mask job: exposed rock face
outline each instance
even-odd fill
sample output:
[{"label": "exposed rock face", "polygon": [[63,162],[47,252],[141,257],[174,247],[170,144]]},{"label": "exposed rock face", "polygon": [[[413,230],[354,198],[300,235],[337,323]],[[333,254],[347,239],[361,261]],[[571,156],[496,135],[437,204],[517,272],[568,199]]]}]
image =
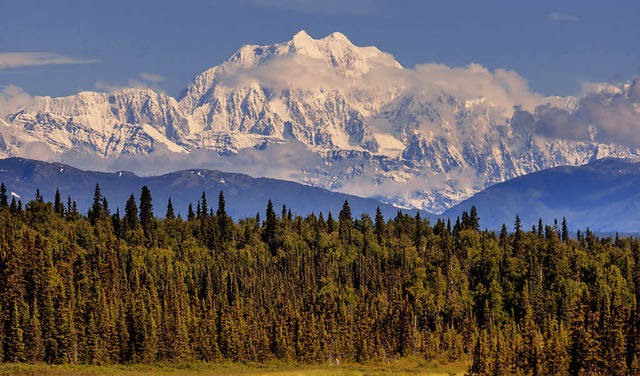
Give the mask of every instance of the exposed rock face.
[{"label": "exposed rock face", "polygon": [[[472,94],[454,92],[415,82],[416,70],[405,70],[392,56],[373,47],[356,47],[340,32],[316,41],[303,31],[287,42],[268,46],[244,46],[225,62],[202,73],[189,83],[178,99],[146,89],[125,89],[110,93],[84,92],[65,98],[36,97],[30,105],[0,121],[0,154],[7,156],[19,155],[30,144],[45,144],[54,155],[76,150],[108,158],[134,154],[152,155],[155,147],[162,143],[172,152],[186,153],[204,149],[223,155],[236,154],[247,148],[268,149],[270,144],[281,144],[297,140],[322,159],[322,163],[305,167],[298,180],[304,183],[354,193],[377,196],[396,205],[440,212],[490,185],[532,172],[560,165],[579,165],[595,158],[614,157],[638,157],[638,152],[627,147],[590,141],[574,141],[536,135],[524,118],[514,115],[513,109],[482,94],[482,89]],[[472,73],[484,74],[481,68],[470,67]],[[563,101],[557,98],[547,98],[556,105]]]}]

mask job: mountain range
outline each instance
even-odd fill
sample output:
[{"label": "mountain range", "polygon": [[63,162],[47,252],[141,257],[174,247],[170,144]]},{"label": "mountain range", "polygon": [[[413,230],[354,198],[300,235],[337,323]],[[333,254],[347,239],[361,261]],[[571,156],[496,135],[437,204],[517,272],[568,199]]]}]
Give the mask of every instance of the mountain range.
[{"label": "mountain range", "polygon": [[526,230],[532,225],[537,226],[540,217],[545,224],[552,224],[556,219],[560,224],[565,217],[568,228],[572,231],[588,229],[604,233],[639,233],[640,227],[640,163],[627,160],[606,158],[581,166],[563,166],[529,174],[490,187],[446,211],[442,216],[452,218],[461,216],[463,211],[469,212],[471,207],[475,206],[479,214],[481,227],[497,230],[505,223],[511,231],[517,215]]},{"label": "mountain range", "polygon": [[[185,217],[189,203],[195,209],[204,191],[210,208],[217,209],[218,192],[224,192],[227,212],[237,220],[260,213],[263,217],[267,202],[270,198],[279,214],[283,204],[297,216],[323,212],[325,219],[330,211],[335,217],[347,200],[356,219],[364,212],[372,218],[378,206],[386,219],[394,218],[400,209],[369,198],[362,198],[288,181],[265,178],[253,178],[248,175],[201,169],[183,170],[157,176],[140,177],[126,170],[109,173],[81,170],[65,164],[44,162],[20,158],[0,159],[0,181],[5,183],[9,194],[26,203],[34,198],[37,188],[45,200],[52,201],[58,188],[65,204],[69,196],[85,214],[92,203],[96,183],[100,186],[101,192],[108,200],[110,210],[122,209],[130,194],[139,199],[142,186],[146,185],[151,191],[156,215],[163,218],[168,198],[172,199],[175,210]],[[489,187],[438,216],[421,211],[421,216],[434,222],[439,218],[455,220],[474,205],[479,213],[481,229],[499,230],[503,223],[511,230],[516,216],[520,217],[523,227],[537,226],[539,218],[547,225],[566,218],[569,231],[583,231],[587,228],[600,233],[639,233],[640,226],[640,163],[629,160],[606,158],[581,166],[561,166],[515,178]]]},{"label": "mountain range", "polygon": [[[592,123],[585,123],[586,134],[550,133],[537,109],[550,109],[571,116],[582,113],[578,98],[543,97],[522,89],[526,82],[512,72],[499,70],[492,72],[475,63],[465,68],[449,68],[433,63],[405,69],[391,55],[373,47],[357,47],[339,32],[316,40],[302,30],[287,42],[264,46],[244,45],[226,61],[197,75],[177,98],[145,88],[129,88],[106,92],[83,92],[63,98],[35,97],[19,110],[0,120],[0,157],[22,156],[70,162],[83,169],[98,165],[109,171],[133,165],[141,175],[156,175],[177,159],[183,168],[206,167],[287,179],[308,185],[374,198],[396,206],[440,213],[485,188],[519,176],[561,165],[579,165],[605,157],[637,158],[640,154],[635,146],[599,138]],[[631,85],[603,94],[602,101],[631,97],[635,86]],[[157,163],[137,163],[139,158]]]},{"label": "mountain range", "polygon": [[53,202],[57,188],[65,205],[69,197],[74,201],[81,212],[86,213],[93,201],[96,184],[100,187],[101,194],[108,200],[109,207],[114,213],[118,208],[123,215],[125,203],[132,193],[138,201],[143,186],[147,186],[151,192],[156,215],[164,218],[169,197],[176,211],[186,218],[189,203],[194,211],[204,192],[208,207],[216,211],[219,191],[224,193],[227,213],[238,220],[261,213],[263,219],[267,203],[271,199],[277,212],[285,205],[295,215],[319,214],[322,210],[326,219],[330,211],[336,218],[345,201],[348,201],[353,214],[357,218],[363,213],[374,215],[378,206],[386,218],[393,218],[399,209],[369,198],[362,198],[287,181],[265,178],[253,178],[244,174],[228,173],[211,170],[196,169],[174,172],[158,176],[140,177],[130,172],[122,171],[107,173],[81,170],[65,164],[44,162],[20,158],[0,159],[0,181],[5,184],[8,194],[25,203],[33,199],[38,189],[44,200]]}]

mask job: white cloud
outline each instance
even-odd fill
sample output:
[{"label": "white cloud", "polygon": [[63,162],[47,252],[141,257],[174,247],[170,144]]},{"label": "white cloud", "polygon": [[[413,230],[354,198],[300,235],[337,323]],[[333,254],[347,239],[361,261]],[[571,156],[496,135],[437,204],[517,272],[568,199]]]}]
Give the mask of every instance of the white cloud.
[{"label": "white cloud", "polygon": [[49,145],[43,142],[29,142],[25,143],[22,147],[18,149],[16,154],[18,157],[38,160],[51,162],[56,160],[57,156],[51,149]]},{"label": "white cloud", "polygon": [[[304,168],[324,166],[325,162],[316,154],[311,151],[301,142],[293,140],[285,144],[271,144],[263,150],[251,148],[240,150],[236,155],[222,156],[211,150],[194,150],[188,154],[171,152],[164,144],[156,143],[152,152],[148,155],[122,155],[112,158],[106,158],[76,150],[72,150],[59,155],[58,160],[82,169],[102,171],[117,171],[124,170],[131,171],[141,176],[158,175],[180,170],[199,168],[241,173],[256,177],[266,177],[294,181],[302,181],[301,172]],[[275,159],[279,163],[272,163]]]},{"label": "white cloud", "polygon": [[5,52],[0,54],[0,68],[12,68],[30,66],[37,66],[58,64],[56,65],[65,64],[80,64],[97,63],[101,61],[98,59],[79,59],[58,54],[43,52],[30,52],[26,53],[20,52]]},{"label": "white cloud", "polygon": [[155,83],[149,80],[145,80],[129,79],[125,85],[117,84],[113,84],[100,80],[96,81],[94,85],[93,89],[102,92],[111,93],[123,90],[128,88],[147,89],[153,90],[158,93],[164,93],[166,92]]},{"label": "white cloud", "polygon": [[166,80],[166,77],[163,76],[158,74],[153,73],[143,72],[144,73],[140,73],[140,76],[143,80],[148,81],[154,84],[156,84],[162,82]]},{"label": "white cloud", "polygon": [[274,89],[278,89],[293,88],[305,90],[310,89],[316,89],[320,87],[329,88],[343,87],[345,84],[345,78],[339,75],[333,70],[328,67],[325,61],[318,59],[314,59],[304,55],[297,55],[285,56],[272,59],[268,64],[246,69],[229,71],[218,78],[220,85],[232,87],[247,87],[254,83],[260,83],[261,86]]},{"label": "white cloud", "polygon": [[527,109],[532,109],[539,105],[546,103],[549,99],[530,91],[526,79],[520,76],[516,72],[502,69],[497,69],[493,72],[478,64],[471,64],[466,67],[450,67],[440,64],[424,64],[417,66],[411,76],[412,90],[426,91],[434,94],[444,92],[460,98],[473,99],[483,97],[492,105],[501,109],[505,116],[510,116],[513,111],[513,107],[517,105]]},{"label": "white cloud", "polygon": [[632,82],[615,87],[611,85],[591,84],[584,86],[597,91],[582,95],[577,102],[574,109],[569,110],[547,105],[537,107],[534,112],[519,111],[512,121],[516,126],[535,130],[536,133],[550,138],[556,138],[580,141],[594,141],[602,143],[610,143],[627,146],[636,149],[640,148],[640,79],[636,78]]},{"label": "white cloud", "polygon": [[3,117],[9,114],[14,113],[18,111],[32,101],[32,97],[20,87],[14,85],[10,85],[3,88],[0,92],[0,117]]},{"label": "white cloud", "polygon": [[571,14],[559,12],[553,12],[548,15],[548,20],[559,22],[566,21],[578,21],[578,20],[577,16]]},{"label": "white cloud", "polygon": [[434,97],[446,92],[459,98],[472,99],[483,97],[507,117],[511,116],[515,105],[531,111],[538,106],[555,100],[530,91],[526,80],[513,71],[498,68],[493,72],[478,64],[471,64],[466,67],[451,67],[441,64],[424,64],[411,68],[401,69],[380,64],[360,78],[348,78],[339,74],[323,60],[297,54],[292,55],[274,58],[267,63],[253,68],[228,71],[217,77],[218,83],[223,86],[234,87],[248,87],[252,84],[259,84],[264,88],[280,90],[284,89],[315,90],[319,88],[338,89],[348,93],[354,90],[371,89],[382,92],[395,88],[402,88],[406,93],[415,95],[422,94]]}]

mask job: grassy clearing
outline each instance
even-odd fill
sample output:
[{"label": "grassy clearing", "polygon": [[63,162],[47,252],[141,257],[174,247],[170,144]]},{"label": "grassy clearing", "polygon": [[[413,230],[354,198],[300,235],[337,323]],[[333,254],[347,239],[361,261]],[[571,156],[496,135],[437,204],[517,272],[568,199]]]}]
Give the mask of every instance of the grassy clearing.
[{"label": "grassy clearing", "polygon": [[111,365],[105,366],[67,365],[40,365],[18,364],[0,364],[0,376],[8,375],[51,376],[96,376],[100,375],[113,376],[148,376],[155,375],[178,376],[230,376],[234,375],[247,376],[259,375],[280,376],[371,376],[379,375],[409,376],[436,376],[463,375],[469,365],[463,362],[444,364],[432,363],[426,364],[409,360],[402,360],[386,364],[368,364],[318,365],[249,364],[239,364],[231,363],[217,364],[201,363],[177,365]]}]

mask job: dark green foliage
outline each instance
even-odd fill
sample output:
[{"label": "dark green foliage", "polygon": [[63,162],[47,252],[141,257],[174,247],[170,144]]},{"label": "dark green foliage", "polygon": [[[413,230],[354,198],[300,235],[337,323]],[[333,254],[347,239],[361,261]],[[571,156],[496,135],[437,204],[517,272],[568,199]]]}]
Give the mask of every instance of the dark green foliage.
[{"label": "dark green foliage", "polygon": [[222,191],[220,191],[218,201],[218,207],[216,212],[216,216],[218,224],[218,228],[220,232],[220,237],[223,242],[230,242],[233,235],[232,232],[233,222],[226,212],[226,205],[224,195]]},{"label": "dark green foliage", "polygon": [[17,302],[14,301],[13,307],[11,313],[8,330],[6,334],[6,348],[5,357],[7,362],[20,362],[24,361],[25,349],[23,334],[24,332],[21,327],[20,318],[20,313],[18,310]]},{"label": "dark green foliage", "polygon": [[379,205],[376,210],[375,221],[375,234],[377,238],[379,244],[382,244],[385,234],[385,225],[384,218],[379,207]]},{"label": "dark green foliage", "polygon": [[[555,226],[534,225],[534,232],[524,232],[518,218],[511,234],[505,225],[499,234],[479,230],[479,215],[473,209],[451,228],[443,219],[433,225],[419,216],[400,213],[386,224],[379,210],[373,220],[366,214],[354,218],[347,202],[335,222],[331,214],[293,218],[288,207],[279,218],[268,201],[265,222],[253,217],[234,222],[227,214],[223,194],[218,195],[218,210],[212,214],[201,196],[199,218],[191,209],[188,222],[169,214],[164,221],[153,217],[150,191],[141,193],[140,214],[133,194],[127,202],[122,220],[119,211],[103,220],[109,207],[97,188],[95,206],[83,217],[69,198],[62,216],[54,204],[31,200],[23,211],[14,199],[11,210],[0,210],[0,361],[97,364],[208,361],[260,362],[274,360],[314,363],[332,361],[385,361],[406,355],[432,361],[472,360],[470,374],[520,374],[525,375],[638,374],[640,351],[640,240],[633,238],[600,238],[589,231],[572,240]],[[152,242],[144,233],[143,222],[151,225]]]},{"label": "dark green foliage", "polygon": [[54,202],[54,212],[62,217],[65,215],[65,209],[61,199],[60,193],[58,189],[56,189],[55,197]]},{"label": "dark green foliage", "polygon": [[339,214],[339,235],[340,239],[344,242],[349,242],[351,239],[351,229],[353,226],[353,220],[351,210],[347,200],[344,201],[343,207]]},{"label": "dark green foliage", "polygon": [[0,186],[0,209],[8,207],[8,198],[7,191],[6,187],[4,183],[1,183]]},{"label": "dark green foliage", "polygon": [[138,226],[138,208],[133,194],[131,194],[125,205],[125,214],[123,219],[125,230],[135,230]]},{"label": "dark green foliage", "polygon": [[276,214],[273,208],[272,201],[269,199],[267,204],[266,213],[265,230],[264,228],[263,237],[264,241],[267,245],[271,253],[271,254],[275,255],[277,248],[276,240],[277,234],[277,228],[278,222]]},{"label": "dark green foliage", "polygon": [[197,213],[198,218],[208,217],[208,206],[205,192],[203,192],[198,207],[198,215]]},{"label": "dark green foliage", "polygon": [[196,214],[193,210],[193,207],[191,203],[189,203],[188,208],[188,212],[187,217],[188,221],[192,221],[196,219]]},{"label": "dark green foliage", "polygon": [[174,207],[173,206],[171,198],[169,198],[167,204],[167,208],[166,212],[165,217],[167,220],[171,220],[175,219]]},{"label": "dark green foliage", "polygon": [[154,220],[153,207],[151,193],[147,186],[143,186],[141,190],[139,212],[140,224],[143,230],[144,235],[148,242],[151,242],[154,236]]},{"label": "dark green foliage", "polygon": [[327,219],[327,230],[329,233],[333,233],[335,230],[335,220],[334,220],[331,212],[329,211]]},{"label": "dark green foliage", "polygon": [[93,203],[87,215],[92,225],[95,225],[96,221],[99,219],[102,214],[103,210],[103,197],[98,183],[95,188],[94,193]]}]

